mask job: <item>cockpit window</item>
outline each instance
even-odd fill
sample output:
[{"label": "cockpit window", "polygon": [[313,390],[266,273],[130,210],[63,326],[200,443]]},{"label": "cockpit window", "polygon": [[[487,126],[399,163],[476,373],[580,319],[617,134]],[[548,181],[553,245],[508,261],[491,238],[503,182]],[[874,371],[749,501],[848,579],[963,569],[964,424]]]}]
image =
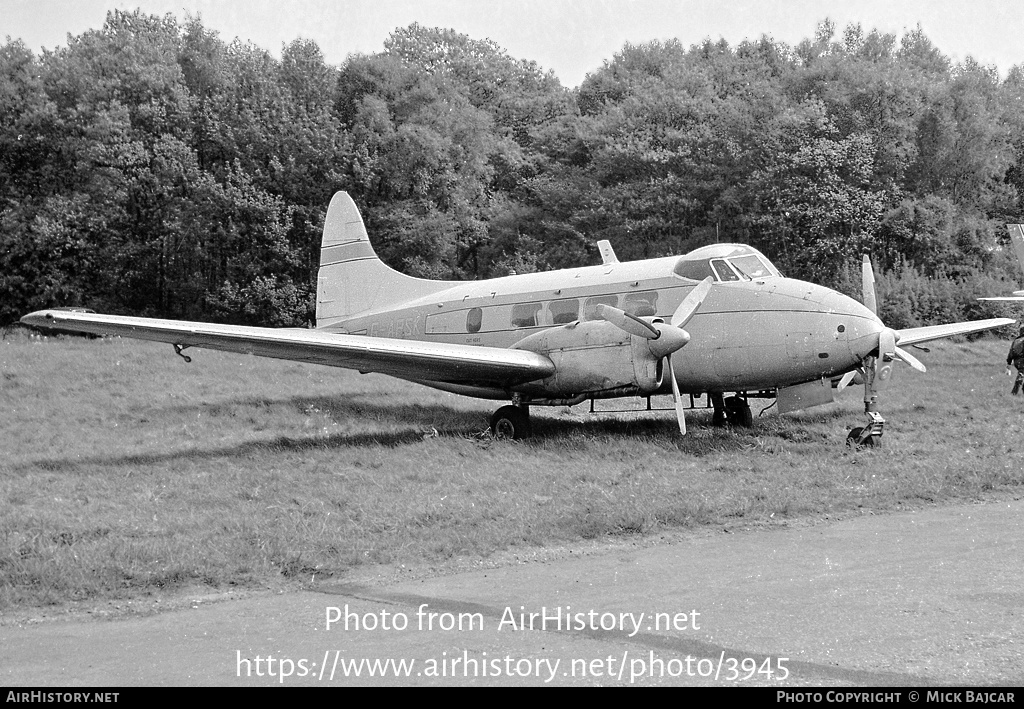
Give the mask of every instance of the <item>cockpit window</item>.
[{"label": "cockpit window", "polygon": [[688,260],[680,259],[672,271],[677,275],[689,279],[699,281],[714,275],[706,259],[692,260]]},{"label": "cockpit window", "polygon": [[692,280],[702,280],[710,276],[717,282],[733,282],[741,280],[752,280],[770,277],[781,277],[781,273],[761,254],[754,248],[741,244],[714,244],[699,248],[680,258],[673,267],[673,273],[677,276]]},{"label": "cockpit window", "polygon": [[767,277],[772,275],[767,266],[755,255],[749,255],[729,259],[730,264],[741,274],[750,279],[754,279]]},{"label": "cockpit window", "polygon": [[710,261],[710,263],[717,277],[716,280],[724,282],[741,280],[739,275],[738,275],[731,269],[726,261],[722,259],[715,259]]}]

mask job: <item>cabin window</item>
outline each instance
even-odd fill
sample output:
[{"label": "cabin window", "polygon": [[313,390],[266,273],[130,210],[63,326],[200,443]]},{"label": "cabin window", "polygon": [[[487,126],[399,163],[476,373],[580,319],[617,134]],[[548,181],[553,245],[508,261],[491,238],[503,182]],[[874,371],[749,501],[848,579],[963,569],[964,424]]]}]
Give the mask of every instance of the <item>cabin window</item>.
[{"label": "cabin window", "polygon": [[552,301],[549,305],[549,309],[552,319],[552,324],[557,325],[570,323],[578,320],[579,306],[579,299],[567,299],[563,300]]},{"label": "cabin window", "polygon": [[657,301],[658,295],[657,291],[644,291],[638,292],[627,293],[624,298],[623,310],[627,313],[639,317],[648,317],[655,316],[657,312]]},{"label": "cabin window", "polygon": [[732,281],[736,281],[740,280],[740,276],[735,272],[732,269],[726,261],[721,259],[712,259],[710,263],[717,277],[717,280],[725,282]]},{"label": "cabin window", "polygon": [[686,260],[680,259],[672,271],[677,275],[692,280],[699,281],[714,275],[706,259],[694,260]]},{"label": "cabin window", "polygon": [[597,305],[602,304],[617,307],[618,299],[616,295],[607,295],[605,296],[597,296],[589,298],[585,301],[584,314],[584,320],[594,320],[601,319],[597,316],[596,309]]},{"label": "cabin window", "polygon": [[511,321],[512,326],[517,328],[534,327],[538,325],[538,314],[541,308],[541,303],[525,303],[513,306]]},{"label": "cabin window", "polygon": [[480,331],[482,326],[482,308],[473,308],[468,311],[466,325],[467,332],[472,333],[476,333]]},{"label": "cabin window", "polygon": [[465,320],[464,311],[454,311],[428,314],[426,320],[425,331],[429,334],[448,334],[463,333]]}]

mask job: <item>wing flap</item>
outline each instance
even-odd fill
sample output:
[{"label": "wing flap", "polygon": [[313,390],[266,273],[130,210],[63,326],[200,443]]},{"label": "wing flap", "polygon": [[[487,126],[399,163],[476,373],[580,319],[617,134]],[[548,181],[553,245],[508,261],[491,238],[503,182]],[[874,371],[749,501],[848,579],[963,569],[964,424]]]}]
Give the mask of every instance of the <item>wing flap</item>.
[{"label": "wing flap", "polygon": [[897,331],[899,345],[910,345],[958,335],[964,335],[1013,324],[1015,320],[1007,318],[995,318],[991,319],[903,329]]},{"label": "wing flap", "polygon": [[555,372],[554,364],[546,357],[530,351],[341,334],[309,329],[276,329],[48,310],[25,315],[20,321],[28,326],[59,327],[66,330],[139,339],[305,362],[424,380],[485,383],[505,387],[550,376]]}]

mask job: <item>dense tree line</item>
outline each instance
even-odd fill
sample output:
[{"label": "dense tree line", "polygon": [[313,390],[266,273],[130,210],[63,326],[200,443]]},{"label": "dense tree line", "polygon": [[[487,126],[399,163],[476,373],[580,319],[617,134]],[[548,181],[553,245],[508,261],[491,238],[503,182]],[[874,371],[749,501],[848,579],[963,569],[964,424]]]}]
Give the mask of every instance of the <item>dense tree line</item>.
[{"label": "dense tree line", "polygon": [[973,298],[1014,287],[1021,275],[1005,244],[1005,223],[1024,221],[1024,65],[1011,68],[1006,79],[969,59],[953,65],[919,29],[898,37],[850,25],[840,35],[828,21],[795,48],[764,38],[731,46],[720,40],[686,48],[676,41],[628,45],[571,91],[534,62],[515,59],[494,43],[417,25],[394,31],[379,54],[350,56],[342,66],[328,66],[317,44],[300,39],[284,47],[280,61],[251,43],[227,43],[195,17],[185,21],[114,10],[101,28],[69,39],[68,46],[36,55],[15,38],[0,46],[0,326],[31,310],[56,305],[83,305],[107,312],[268,325],[293,325],[311,322],[322,218],[331,194],[343,188],[356,198],[380,255],[394,267],[417,276],[468,279],[596,262],[595,240],[609,238],[623,260],[678,253],[715,240],[748,242],[764,250],[787,274],[859,292],[859,254],[869,252],[879,271],[886,318],[895,327],[998,313]]}]

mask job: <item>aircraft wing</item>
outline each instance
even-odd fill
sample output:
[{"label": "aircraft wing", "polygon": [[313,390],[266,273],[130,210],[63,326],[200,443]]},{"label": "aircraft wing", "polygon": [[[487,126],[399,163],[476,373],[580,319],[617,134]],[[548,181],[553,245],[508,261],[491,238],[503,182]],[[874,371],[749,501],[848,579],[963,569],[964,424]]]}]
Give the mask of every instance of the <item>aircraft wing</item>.
[{"label": "aircraft wing", "polygon": [[1024,295],[1019,295],[1015,296],[989,297],[983,297],[977,299],[983,301],[1011,301],[1015,302],[1024,301]]},{"label": "aircraft wing", "polygon": [[904,329],[896,331],[898,345],[909,345],[959,335],[963,335],[1013,324],[1015,320],[1007,318],[995,318],[983,320]]},{"label": "aircraft wing", "polygon": [[446,382],[477,383],[506,387],[552,375],[556,368],[548,357],[529,351],[343,334],[311,329],[284,329],[238,326],[50,310],[43,310],[24,316],[20,321],[28,326],[57,327],[66,330],[157,341],[188,347],[199,347],[381,373],[399,377]]}]

